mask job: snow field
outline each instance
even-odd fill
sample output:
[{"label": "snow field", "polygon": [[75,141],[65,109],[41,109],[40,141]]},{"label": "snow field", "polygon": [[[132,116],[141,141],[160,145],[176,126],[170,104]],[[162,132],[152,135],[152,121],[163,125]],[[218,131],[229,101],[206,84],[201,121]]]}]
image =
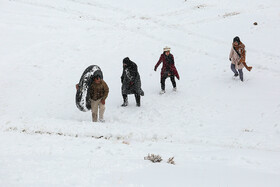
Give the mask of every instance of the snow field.
[{"label": "snow field", "polygon": [[[206,186],[279,186],[280,105],[279,39],[279,2],[275,0],[239,1],[211,1],[155,0],[151,2],[141,0],[130,1],[126,0],[112,1],[67,0],[42,2],[33,0],[20,0],[8,1],[2,0],[0,8],[0,60],[1,65],[0,76],[0,186]],[[109,96],[106,102],[105,123],[92,124],[90,112],[82,113],[75,106],[75,86],[85,68],[93,64],[100,66],[110,90]],[[120,77],[122,72],[122,59],[127,56],[137,63],[145,93],[140,108],[136,108],[134,96],[129,96],[129,106],[125,108],[120,107],[122,102]],[[178,92],[172,92],[170,80],[166,80],[166,95],[160,95],[160,68],[154,73],[154,67],[165,45],[170,46],[181,80],[177,82]],[[248,65],[253,65],[253,71],[249,73],[244,69],[244,82],[233,80],[228,57],[232,40],[237,34],[246,45]],[[149,153],[160,154],[165,161],[170,157],[175,156],[176,166],[165,163],[154,164],[143,159]],[[257,20],[258,26],[252,25]]]}]

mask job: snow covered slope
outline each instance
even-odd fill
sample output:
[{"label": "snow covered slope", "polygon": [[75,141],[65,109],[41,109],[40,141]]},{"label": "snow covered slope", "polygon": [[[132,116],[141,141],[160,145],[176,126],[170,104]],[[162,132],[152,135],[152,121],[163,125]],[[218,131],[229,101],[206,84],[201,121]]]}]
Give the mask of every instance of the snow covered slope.
[{"label": "snow covered slope", "polygon": [[[280,2],[276,0],[235,0],[214,0],[210,2],[205,0],[133,0],[51,0],[47,1],[27,0],[0,0],[0,89],[0,186],[204,186],[240,186],[262,186],[278,187],[280,182],[280,47]],[[75,86],[85,68],[94,64],[99,65],[110,90],[109,96],[106,102],[105,123],[92,124],[90,112],[82,113],[75,106]],[[129,106],[125,108],[120,107],[122,102],[120,77],[122,72],[122,59],[128,56],[133,61],[137,63],[145,93],[140,108],[136,108],[134,97],[129,95]],[[166,81],[167,93],[160,96],[160,69],[154,72],[154,67],[165,45],[170,46],[181,80],[177,81],[178,89],[176,93],[172,92],[170,80]],[[237,34],[246,46],[248,65],[253,66],[252,72],[244,71],[244,82],[233,80],[228,57],[233,39]],[[163,156],[163,163],[155,164],[143,159],[149,152]],[[174,155],[176,165],[167,165],[166,160]]]}]

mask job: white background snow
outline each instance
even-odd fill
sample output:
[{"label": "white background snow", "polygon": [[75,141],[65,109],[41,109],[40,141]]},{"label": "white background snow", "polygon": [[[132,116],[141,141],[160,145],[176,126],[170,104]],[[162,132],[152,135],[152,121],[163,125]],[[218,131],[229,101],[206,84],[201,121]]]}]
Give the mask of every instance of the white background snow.
[{"label": "white background snow", "polygon": [[[274,0],[152,0],[50,0],[46,1],[32,0],[0,0],[0,140],[0,186],[146,186],[237,187],[280,187],[280,37],[280,0]],[[75,86],[85,68],[94,64],[100,66],[110,90],[109,96],[106,102],[105,123],[91,123],[91,112],[83,113],[75,107]],[[122,72],[122,59],[127,56],[138,65],[142,81],[142,87],[145,92],[140,108],[136,107],[134,96],[129,96],[129,107],[121,108],[122,101],[120,77]],[[160,68],[154,73],[154,67],[165,45],[170,46],[181,80],[177,82],[178,91],[173,93],[170,80],[166,81],[166,95],[160,95]],[[244,82],[233,80],[228,57],[233,37],[238,35],[246,46],[248,65],[253,66],[253,70],[249,72],[244,68]],[[159,154],[164,160],[160,163],[153,163],[143,159],[149,154]],[[176,165],[165,163],[168,158],[174,156]]]}]

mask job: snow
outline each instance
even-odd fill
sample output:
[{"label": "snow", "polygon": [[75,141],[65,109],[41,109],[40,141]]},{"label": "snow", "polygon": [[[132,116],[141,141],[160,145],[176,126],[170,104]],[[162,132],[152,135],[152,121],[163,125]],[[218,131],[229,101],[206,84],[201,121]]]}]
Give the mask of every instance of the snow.
[{"label": "snow", "polygon": [[[241,187],[276,187],[280,186],[280,61],[279,48],[280,16],[279,12],[280,4],[279,0],[244,0],[228,1],[212,0],[211,2],[203,0],[136,0],[132,1],[126,0],[59,0],[40,1],[32,0],[1,0],[0,13],[0,88],[0,186],[187,186],[210,187],[214,186]],[[110,93],[106,102],[105,123],[91,123],[91,112],[80,112],[75,105],[75,86],[84,70],[90,65],[97,65],[102,69],[104,78],[110,89]],[[121,107],[122,102],[120,78],[122,71],[122,59],[128,57],[138,65],[145,97],[141,97],[141,108],[136,107],[134,96],[129,95],[129,106],[125,108]],[[170,80],[166,80],[166,94],[160,96],[160,67],[155,73],[153,69],[165,46],[170,46],[181,80],[177,82],[178,92],[173,92]],[[248,65],[253,66],[253,70],[249,72],[244,68],[244,82],[233,80],[228,58],[233,37],[238,35],[246,46]],[[143,158],[149,154],[159,154],[164,160],[160,163],[153,163]],[[175,165],[166,163],[167,159],[174,156]]]}]

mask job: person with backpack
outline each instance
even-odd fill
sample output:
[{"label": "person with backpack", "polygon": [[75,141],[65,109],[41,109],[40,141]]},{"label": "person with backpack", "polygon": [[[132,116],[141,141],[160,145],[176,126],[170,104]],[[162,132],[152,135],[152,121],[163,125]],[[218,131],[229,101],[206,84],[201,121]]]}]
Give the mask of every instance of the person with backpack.
[{"label": "person with backpack", "polygon": [[128,106],[128,94],[134,94],[135,96],[136,102],[136,106],[140,107],[141,103],[140,105],[141,96],[144,96],[144,92],[141,88],[141,83],[140,74],[139,74],[137,65],[133,62],[127,57],[123,59],[123,72],[121,78],[122,87],[121,87],[123,99],[123,103],[121,106],[125,107]]},{"label": "person with backpack", "polygon": [[[242,69],[245,67],[248,71],[251,71],[252,67],[248,67],[245,61],[246,57],[246,54],[245,45],[241,42],[239,37],[237,35],[233,40],[232,47],[230,52],[229,59],[232,63],[231,64],[231,70],[233,71],[234,75],[234,77],[237,77],[239,75],[240,80],[243,81],[243,73]],[[238,69],[238,73],[237,71]]]},{"label": "person with backpack", "polygon": [[177,91],[175,76],[179,81],[180,79],[177,69],[176,69],[173,55],[170,52],[170,47],[165,47],[163,50],[163,55],[162,53],[157,63],[154,68],[154,71],[156,71],[158,66],[162,63],[163,63],[161,70],[161,77],[160,81],[161,85],[161,90],[160,94],[164,94],[165,92],[165,81],[169,76],[173,86],[173,91]]}]

